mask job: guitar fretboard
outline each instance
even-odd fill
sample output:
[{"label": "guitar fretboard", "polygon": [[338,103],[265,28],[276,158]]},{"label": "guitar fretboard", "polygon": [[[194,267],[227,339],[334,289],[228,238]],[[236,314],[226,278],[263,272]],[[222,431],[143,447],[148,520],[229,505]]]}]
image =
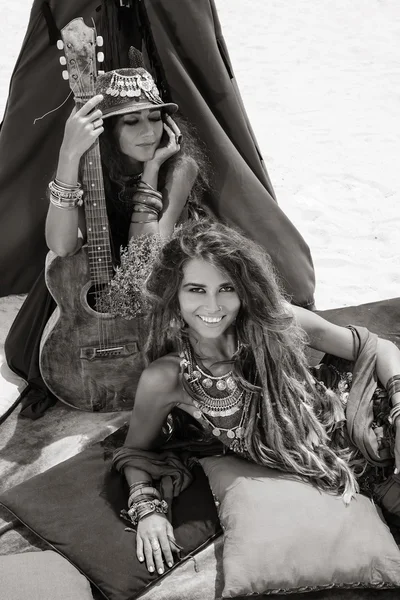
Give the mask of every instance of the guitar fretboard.
[{"label": "guitar fretboard", "polygon": [[109,226],[107,214],[100,154],[99,143],[97,139],[95,144],[87,151],[83,158],[84,173],[83,178],[83,182],[85,193],[84,202],[87,232],[88,255],[92,284],[98,284],[109,283],[113,275],[112,258],[110,240]]}]

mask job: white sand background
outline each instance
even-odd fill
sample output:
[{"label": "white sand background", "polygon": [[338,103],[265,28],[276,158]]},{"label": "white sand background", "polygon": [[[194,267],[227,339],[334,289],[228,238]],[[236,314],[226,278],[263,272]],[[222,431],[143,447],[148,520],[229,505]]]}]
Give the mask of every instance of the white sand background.
[{"label": "white sand background", "polygon": [[[336,0],[332,2],[307,0],[216,0],[224,34],[243,99],[276,192],[279,204],[302,234],[311,248],[316,271],[316,305],[320,309],[344,306],[400,296],[400,170],[399,166],[400,146],[400,3],[396,0]],[[28,20],[31,0],[22,0],[12,3],[0,0],[2,50],[0,56],[0,115],[4,111],[11,74],[20,49]],[[4,338],[22,301],[21,297],[0,298],[0,354],[3,349]],[[16,398],[23,383],[2,364],[0,380],[0,408]]]}]

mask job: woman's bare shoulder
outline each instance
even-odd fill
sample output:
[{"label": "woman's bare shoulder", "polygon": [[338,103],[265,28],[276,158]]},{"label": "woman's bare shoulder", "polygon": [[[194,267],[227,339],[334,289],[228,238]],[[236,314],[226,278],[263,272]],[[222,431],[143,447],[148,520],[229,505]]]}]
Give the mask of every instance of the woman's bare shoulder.
[{"label": "woman's bare shoulder", "polygon": [[179,378],[180,366],[180,359],[178,353],[172,353],[158,359],[150,364],[143,372],[141,378],[141,385],[146,387],[147,391],[154,393],[162,392],[164,394],[168,394],[172,393],[179,388],[180,384]]}]

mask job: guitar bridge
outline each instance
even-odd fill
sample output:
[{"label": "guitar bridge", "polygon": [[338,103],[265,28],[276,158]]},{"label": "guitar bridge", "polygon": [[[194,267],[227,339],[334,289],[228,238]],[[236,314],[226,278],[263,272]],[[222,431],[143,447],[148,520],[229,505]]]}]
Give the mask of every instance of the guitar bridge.
[{"label": "guitar bridge", "polygon": [[135,342],[114,346],[112,345],[105,347],[81,347],[80,352],[80,358],[85,359],[91,361],[96,360],[117,358],[118,357],[124,357],[139,353],[138,344]]}]

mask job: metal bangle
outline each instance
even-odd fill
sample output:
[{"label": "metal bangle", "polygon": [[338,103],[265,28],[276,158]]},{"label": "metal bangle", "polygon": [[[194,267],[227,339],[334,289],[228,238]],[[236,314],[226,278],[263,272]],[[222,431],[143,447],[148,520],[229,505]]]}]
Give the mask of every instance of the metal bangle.
[{"label": "metal bangle", "polygon": [[389,378],[386,384],[386,389],[395,382],[398,381],[400,381],[400,373]]},{"label": "metal bangle", "polygon": [[83,195],[83,191],[80,186],[73,188],[64,188],[60,186],[54,181],[50,181],[48,185],[49,190],[52,195],[61,200],[80,200]]},{"label": "metal bangle", "polygon": [[158,222],[158,219],[155,219],[151,221],[145,220],[147,221],[139,220],[141,221],[131,220],[132,225],[133,224],[148,224]]},{"label": "metal bangle", "polygon": [[130,491],[135,488],[141,486],[152,486],[152,480],[144,480],[132,484],[128,487]]},{"label": "metal bangle", "polygon": [[141,191],[145,193],[149,193],[157,196],[162,199],[162,193],[157,190],[152,186],[144,181],[140,181],[137,186],[138,191]]},{"label": "metal bangle", "polygon": [[141,486],[141,487],[137,489],[130,493],[130,498],[132,498],[143,495],[149,495],[149,493],[153,495],[157,498],[161,499],[161,496],[158,490],[152,486]]},{"label": "metal bangle", "polygon": [[[145,223],[158,222],[158,216],[157,214],[147,213],[133,213],[131,219],[131,223]],[[137,215],[138,219],[133,218]],[[147,217],[144,216],[147,215]]]},{"label": "metal bangle", "polygon": [[397,403],[391,410],[388,417],[388,420],[390,424],[394,425],[395,422],[400,415],[400,403]]},{"label": "metal bangle", "polygon": [[134,199],[134,202],[133,207],[137,206],[137,207],[141,206],[145,208],[145,209],[152,210],[158,214],[161,212],[163,207],[161,203],[157,205],[145,202],[139,201],[141,200]]},{"label": "metal bangle", "polygon": [[59,179],[55,178],[54,181],[54,185],[55,183],[58,187],[63,188],[68,190],[75,189],[79,189],[82,187],[80,182],[78,182],[75,184],[68,184],[60,181]]},{"label": "metal bangle", "polygon": [[161,210],[163,206],[162,199],[157,197],[153,194],[149,194],[142,192],[136,192],[133,196],[133,203],[142,204],[152,206],[157,209]]},{"label": "metal bangle", "polygon": [[50,195],[50,203],[59,208],[63,210],[73,210],[79,206],[78,202],[71,203],[61,202],[52,195]]},{"label": "metal bangle", "polygon": [[152,207],[145,205],[139,204],[135,204],[133,207],[133,212],[136,213],[146,213],[158,215],[160,211],[158,211]]}]

